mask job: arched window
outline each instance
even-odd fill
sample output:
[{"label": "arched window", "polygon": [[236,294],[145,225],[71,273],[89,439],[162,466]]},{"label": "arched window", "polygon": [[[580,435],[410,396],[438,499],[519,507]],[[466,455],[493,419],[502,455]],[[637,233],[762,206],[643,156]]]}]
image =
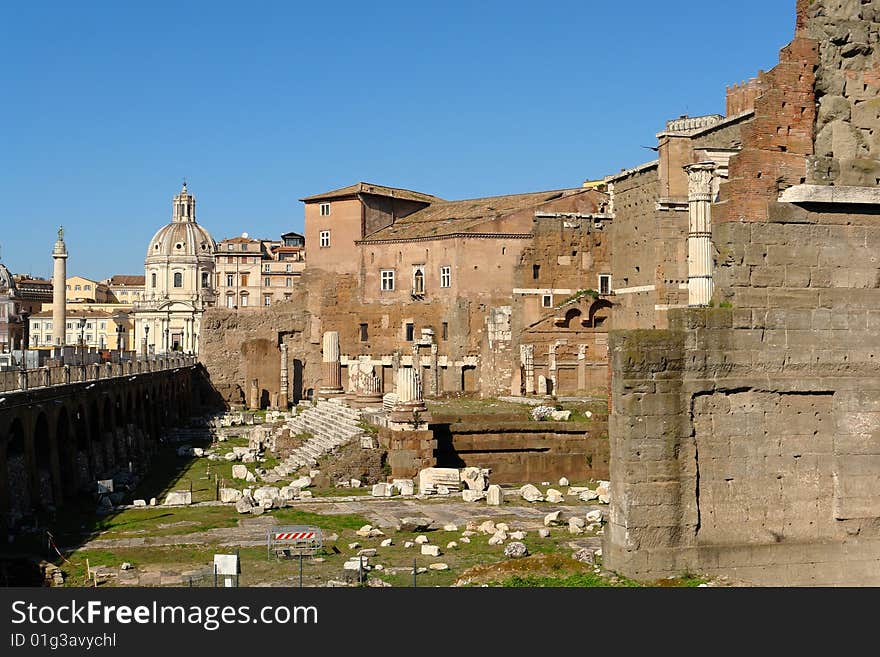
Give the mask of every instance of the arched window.
[{"label": "arched window", "polygon": [[173,276],[173,286],[176,288],[180,288],[183,286],[182,279],[182,272],[175,272]]},{"label": "arched window", "polygon": [[151,275],[151,287],[154,288],[157,286],[157,275],[154,271]]},{"label": "arched window", "polygon": [[419,295],[424,294],[425,289],[424,280],[424,275],[421,269],[417,269],[414,274],[413,287],[413,294]]}]

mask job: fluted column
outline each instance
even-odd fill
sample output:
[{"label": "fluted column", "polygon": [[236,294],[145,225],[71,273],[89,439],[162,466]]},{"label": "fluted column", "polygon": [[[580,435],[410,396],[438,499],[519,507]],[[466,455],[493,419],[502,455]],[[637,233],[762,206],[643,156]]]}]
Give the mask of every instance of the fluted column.
[{"label": "fluted column", "polygon": [[708,306],[714,292],[713,275],[713,260],[711,236],[711,203],[713,199],[713,187],[714,163],[700,163],[685,167],[688,177],[689,186],[688,191],[689,218],[688,235],[688,306]]},{"label": "fluted column", "polygon": [[341,368],[339,342],[339,333],[335,331],[324,332],[322,344],[322,359],[324,380],[324,384],[318,392],[322,395],[338,395],[344,393],[341,383]]},{"label": "fluted column", "polygon": [[389,428],[396,430],[423,430],[427,428],[430,417],[422,397],[422,386],[421,377],[415,368],[400,368],[397,374],[397,392],[398,398],[391,411],[389,421]]}]

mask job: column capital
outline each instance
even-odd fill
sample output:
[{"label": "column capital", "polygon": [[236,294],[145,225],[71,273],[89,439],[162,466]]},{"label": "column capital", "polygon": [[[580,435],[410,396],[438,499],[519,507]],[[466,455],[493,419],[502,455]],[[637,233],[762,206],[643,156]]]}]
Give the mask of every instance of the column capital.
[{"label": "column capital", "polygon": [[711,201],[713,198],[713,181],[716,164],[713,162],[701,162],[683,167],[688,176],[688,201]]}]

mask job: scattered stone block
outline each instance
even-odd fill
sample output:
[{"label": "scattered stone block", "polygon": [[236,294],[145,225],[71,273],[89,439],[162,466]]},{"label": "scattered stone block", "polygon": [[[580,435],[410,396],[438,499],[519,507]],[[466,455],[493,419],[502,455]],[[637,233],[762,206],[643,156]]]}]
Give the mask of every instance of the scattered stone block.
[{"label": "scattered stone block", "polygon": [[594,550],[587,548],[580,548],[571,555],[572,559],[573,559],[582,563],[591,564],[595,564]]},{"label": "scattered stone block", "polygon": [[531,484],[527,484],[520,488],[520,494],[523,499],[529,502],[536,502],[543,501],[543,496],[538,488]]},{"label": "scattered stone block", "polygon": [[163,504],[167,506],[174,505],[190,505],[192,502],[192,494],[189,490],[183,491],[179,490],[170,492],[166,497]]},{"label": "scattered stone block", "polygon": [[490,485],[487,490],[486,496],[488,505],[499,506],[503,504],[503,491],[499,485]]},{"label": "scattered stone block", "polygon": [[150,499],[149,504],[151,506],[157,506],[158,503],[157,498],[154,497]]},{"label": "scattered stone block", "polygon": [[220,494],[220,501],[226,503],[233,503],[237,502],[241,499],[242,495],[242,491],[232,488],[221,488],[219,492]]},{"label": "scattered stone block", "polygon": [[432,467],[421,470],[418,475],[418,484],[420,493],[424,493],[432,491],[436,491],[438,486],[444,486],[448,489],[454,489],[458,490],[460,486],[460,477],[458,469],[452,468],[438,468]]},{"label": "scattered stone block", "polygon": [[393,545],[393,541],[391,538],[387,538],[380,542],[380,547],[389,547]]},{"label": "scattered stone block", "polygon": [[444,525],[443,530],[446,531],[450,532],[454,532],[458,531],[458,526],[453,523],[449,523]]},{"label": "scattered stone block", "polygon": [[525,544],[521,542],[515,541],[505,546],[504,551],[504,556],[508,558],[522,558],[528,556],[529,552]]},{"label": "scattered stone block", "polygon": [[435,545],[423,544],[421,547],[421,554],[425,556],[438,557],[441,553],[439,546]]},{"label": "scattered stone block", "polygon": [[558,484],[561,487],[565,487],[569,486],[569,479],[563,476],[559,479]]},{"label": "scattered stone block", "polygon": [[357,479],[351,479],[349,483],[352,488],[360,488],[362,484],[361,480]]},{"label": "scattered stone block", "polygon": [[394,479],[393,482],[394,487],[399,491],[400,495],[405,496],[410,496],[414,494],[414,482],[410,479]]},{"label": "scattered stone block", "polygon": [[386,497],[391,496],[391,491],[388,491],[389,485],[385,483],[377,483],[372,486],[371,495],[374,497]]},{"label": "scattered stone block", "polygon": [[509,533],[509,538],[513,539],[514,540],[522,540],[526,537],[526,532],[524,531],[517,531]]},{"label": "scattered stone block", "polygon": [[370,533],[373,529],[372,525],[368,525],[363,526],[357,530],[356,530],[355,534],[362,537],[369,537]]},{"label": "scattered stone block", "polygon": [[429,564],[428,568],[435,571],[442,571],[449,570],[448,564],[441,562]]},{"label": "scattered stone block", "polygon": [[449,549],[454,549],[458,547],[458,543],[455,541],[451,541],[447,543],[446,548]]},{"label": "scattered stone block", "polygon": [[481,491],[470,490],[466,489],[461,492],[463,502],[474,502],[479,501],[486,498],[486,493]]},{"label": "scattered stone block", "polygon": [[550,503],[560,503],[564,502],[564,497],[560,491],[556,489],[551,488],[547,490],[545,500]]},{"label": "scattered stone block", "polygon": [[430,541],[429,540],[426,536],[422,535],[418,535],[413,541],[417,544],[426,544]]},{"label": "scattered stone block", "polygon": [[404,541],[404,548],[409,548],[413,547],[414,543],[415,542],[410,541],[406,541],[405,543]]},{"label": "scattered stone block", "polygon": [[539,528],[538,533],[541,538],[546,538],[550,537],[551,532],[549,528],[544,527],[544,528]]},{"label": "scattered stone block", "polygon": [[495,523],[490,520],[484,522],[478,526],[478,531],[479,531],[485,534],[494,534],[496,530]]},{"label": "scattered stone block", "polygon": [[603,516],[603,511],[600,509],[590,510],[586,515],[586,522],[593,523],[601,523]]},{"label": "scattered stone block", "polygon": [[460,480],[465,486],[467,490],[483,492],[488,486],[488,481],[490,470],[473,467],[466,467],[460,471]]},{"label": "scattered stone block", "polygon": [[148,505],[147,504],[146,500],[142,499],[135,499],[132,504],[136,507],[145,507]]},{"label": "scattered stone block", "polygon": [[467,536],[462,536],[459,540],[460,543],[464,543],[466,544],[471,542],[471,539]]},{"label": "scattered stone block", "polygon": [[355,542],[348,544],[348,548],[352,550],[357,549],[361,547],[360,543],[356,542]]}]

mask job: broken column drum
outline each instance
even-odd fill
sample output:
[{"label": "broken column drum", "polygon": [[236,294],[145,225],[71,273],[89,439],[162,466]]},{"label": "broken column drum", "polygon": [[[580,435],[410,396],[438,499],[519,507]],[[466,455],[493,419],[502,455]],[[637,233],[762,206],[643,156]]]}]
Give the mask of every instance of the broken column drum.
[{"label": "broken column drum", "polygon": [[319,392],[321,394],[328,395],[343,394],[343,389],[341,383],[341,368],[339,344],[339,333],[335,331],[324,332],[322,344],[322,358],[324,381],[325,382]]}]

